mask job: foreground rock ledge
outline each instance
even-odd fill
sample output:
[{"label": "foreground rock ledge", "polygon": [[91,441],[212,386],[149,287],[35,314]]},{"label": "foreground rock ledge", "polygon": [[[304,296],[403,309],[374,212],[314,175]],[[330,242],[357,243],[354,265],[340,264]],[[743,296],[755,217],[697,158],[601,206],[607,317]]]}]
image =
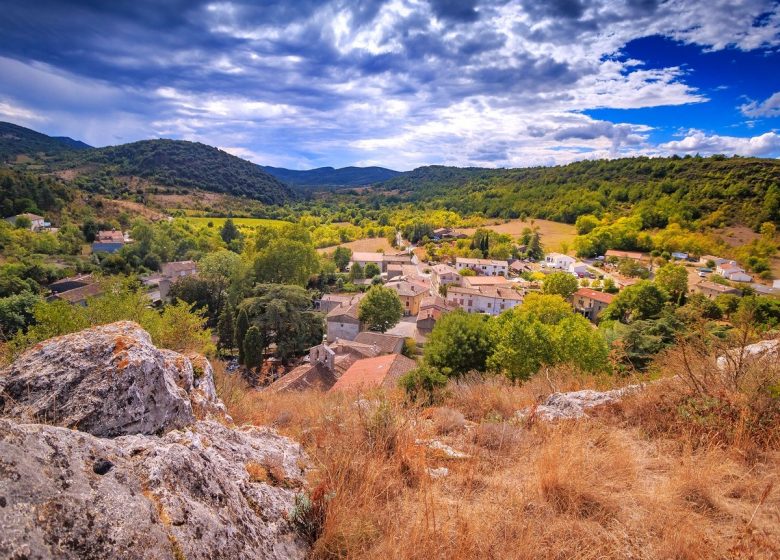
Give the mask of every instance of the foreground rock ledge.
[{"label": "foreground rock ledge", "polygon": [[211,367],[203,357],[190,357],[154,348],[148,334],[133,323],[121,322],[53,339],[31,349],[0,375],[0,558],[147,558],[154,559],[261,558],[274,559],[303,558],[308,549],[286,520],[303,481],[306,457],[298,445],[267,428],[233,428],[216,395]]}]

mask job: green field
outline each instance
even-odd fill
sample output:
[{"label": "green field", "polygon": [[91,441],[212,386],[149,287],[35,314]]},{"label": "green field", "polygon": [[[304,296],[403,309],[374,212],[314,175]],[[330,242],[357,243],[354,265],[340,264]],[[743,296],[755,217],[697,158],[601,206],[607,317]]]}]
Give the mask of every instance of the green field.
[{"label": "green field", "polygon": [[[251,218],[232,218],[234,223],[240,228],[253,229],[259,226],[273,226],[285,223],[284,221],[271,219]],[[227,217],[188,217],[180,218],[195,226],[202,227],[207,227],[211,222],[214,228],[221,228]]]}]

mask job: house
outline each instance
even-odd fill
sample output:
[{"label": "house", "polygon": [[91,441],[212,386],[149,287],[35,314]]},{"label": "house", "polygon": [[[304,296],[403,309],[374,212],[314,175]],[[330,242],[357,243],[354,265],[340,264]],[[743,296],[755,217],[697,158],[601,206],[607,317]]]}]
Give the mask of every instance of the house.
[{"label": "house", "polygon": [[727,262],[732,262],[727,259],[722,258],[711,255],[702,255],[699,259],[699,264],[704,267],[707,267],[710,262],[714,263],[714,267]]},{"label": "house", "polygon": [[396,279],[387,283],[386,287],[396,291],[400,299],[404,309],[404,315],[417,315],[420,303],[425,295],[429,293],[430,289],[426,284],[415,281],[403,279]]},{"label": "house", "polygon": [[510,263],[509,268],[509,272],[510,276],[518,276],[524,273],[529,273],[534,271],[534,269],[530,263],[517,259]]},{"label": "house", "polygon": [[549,268],[553,268],[566,271],[570,266],[576,262],[576,259],[567,255],[559,253],[548,253],[545,258],[543,265]]},{"label": "house", "polygon": [[730,294],[738,296],[742,296],[742,292],[739,289],[732,287],[705,280],[702,280],[693,286],[692,291],[700,293],[706,296],[707,298],[712,299],[719,295]]},{"label": "house", "polygon": [[110,230],[112,231],[99,231],[96,236],[95,240],[92,244],[92,252],[95,253],[101,252],[112,253],[119,251],[124,246],[126,242],[124,234],[120,231]]},{"label": "house", "polygon": [[332,310],[344,304],[348,303],[352,300],[357,297],[359,298],[362,294],[353,294],[349,293],[347,294],[323,294],[320,300],[315,302],[315,308],[322,312],[327,314]]},{"label": "house", "polygon": [[415,264],[400,264],[392,263],[387,265],[387,279],[390,280],[403,277],[412,280],[422,280],[423,278]]},{"label": "house", "polygon": [[396,387],[400,377],[417,366],[415,361],[400,354],[389,354],[372,358],[368,358],[356,361],[336,382],[330,389],[330,392],[346,392],[368,390],[383,388],[390,389]]},{"label": "house", "polygon": [[21,214],[5,218],[5,221],[9,223],[13,226],[16,226],[17,219],[22,218],[26,218],[30,220],[30,225],[29,229],[32,231],[39,231],[50,226],[51,224],[45,221],[45,218],[31,213],[23,213]]},{"label": "house", "polygon": [[52,293],[57,294],[96,283],[94,277],[90,274],[86,274],[65,278],[51,283],[48,287]]},{"label": "house", "polygon": [[587,275],[588,271],[588,267],[585,263],[577,261],[571,264],[568,269],[569,272],[581,278]]},{"label": "house", "polygon": [[466,269],[474,270],[477,274],[487,276],[506,276],[508,273],[508,262],[502,260],[469,258],[457,257],[455,268],[459,271]]},{"label": "house", "polygon": [[422,302],[417,317],[417,330],[424,334],[430,333],[440,317],[457,308],[454,304],[448,302],[443,298],[439,296],[427,296]]},{"label": "house", "polygon": [[326,317],[327,335],[328,340],[344,339],[353,341],[360,331],[361,327],[358,313],[359,311],[359,303],[361,298],[357,296],[342,304],[328,312]]},{"label": "house", "polygon": [[455,268],[445,264],[436,264],[431,269],[431,294],[434,295],[440,294],[440,290],[442,286],[446,286],[452,284],[459,284],[461,280],[461,276]]},{"label": "house", "polygon": [[180,261],[170,262],[162,264],[161,269],[162,276],[172,280],[182,277],[196,275],[198,271],[198,267],[196,262],[191,260],[186,261]]},{"label": "house", "polygon": [[448,291],[446,300],[450,305],[458,307],[469,313],[485,313],[491,315],[497,315],[522,303],[523,295],[511,287],[497,286],[481,286],[477,288],[451,287]]},{"label": "house", "polygon": [[640,252],[631,251],[613,250],[611,249],[606,251],[605,256],[607,258],[613,258],[619,260],[624,259],[628,259],[633,260],[639,262],[646,259],[645,254]]},{"label": "house", "polygon": [[598,324],[600,313],[614,300],[614,295],[587,288],[581,288],[572,294],[570,300],[576,312],[580,313],[594,323]]},{"label": "house", "polygon": [[736,282],[748,282],[752,281],[752,277],[746,273],[744,269],[738,265],[733,261],[722,263],[716,267],[716,273],[729,280]]},{"label": "house", "polygon": [[688,260],[689,256],[690,255],[686,252],[673,252],[672,251],[671,256],[673,260]]},{"label": "house", "polygon": [[772,286],[774,290],[780,290],[780,280],[774,280]]},{"label": "house", "polygon": [[85,306],[89,298],[95,297],[103,293],[103,288],[101,284],[93,283],[54,294],[48,299],[53,300],[62,300],[74,305]]},{"label": "house", "polygon": [[411,255],[407,253],[395,254],[387,254],[376,252],[353,252],[352,255],[350,265],[358,264],[363,268],[370,263],[377,265],[381,272],[387,272],[387,266],[391,264],[411,264],[413,260]]},{"label": "house", "polygon": [[374,347],[377,351],[377,355],[388,354],[396,354],[402,352],[404,344],[404,337],[390,334],[367,331],[362,331],[356,337],[353,342]]},{"label": "house", "polygon": [[463,239],[469,236],[465,235],[466,234],[456,232],[455,230],[449,227],[441,227],[433,230],[432,235],[432,241],[438,241],[446,239]]}]

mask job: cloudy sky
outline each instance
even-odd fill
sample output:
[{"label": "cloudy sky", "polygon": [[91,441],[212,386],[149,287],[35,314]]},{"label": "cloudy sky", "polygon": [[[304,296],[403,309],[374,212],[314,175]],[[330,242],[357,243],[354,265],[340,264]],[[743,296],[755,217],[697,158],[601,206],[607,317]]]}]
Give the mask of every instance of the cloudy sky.
[{"label": "cloudy sky", "polygon": [[780,157],[780,2],[760,0],[304,0],[242,2],[185,0],[79,1],[10,0],[0,9],[0,118],[53,135],[66,135],[100,146],[162,136],[201,141],[262,164],[302,169],[321,166],[381,165],[404,170],[427,164],[498,166],[548,165],[581,159],[637,155],[734,153],[770,157]]}]

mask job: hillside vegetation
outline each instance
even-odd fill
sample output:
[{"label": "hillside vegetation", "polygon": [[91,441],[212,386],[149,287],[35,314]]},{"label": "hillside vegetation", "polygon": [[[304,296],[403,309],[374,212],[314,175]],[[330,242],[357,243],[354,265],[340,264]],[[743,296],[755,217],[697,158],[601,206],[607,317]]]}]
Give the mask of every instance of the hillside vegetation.
[{"label": "hillside vegetation", "polygon": [[311,189],[319,187],[344,187],[365,186],[386,181],[401,174],[400,172],[380,167],[348,167],[336,169],[332,167],[324,167],[308,170],[295,170],[266,166],[263,169],[287,184],[302,188]]},{"label": "hillside vegetation", "polygon": [[88,144],[65,137],[53,137],[7,122],[0,122],[0,162],[13,162],[18,155],[26,155],[31,156],[60,154],[64,152],[89,148]]},{"label": "hillside vegetation", "polygon": [[423,167],[400,175],[380,185],[391,200],[420,202],[457,211],[463,214],[481,213],[488,217],[513,218],[527,216],[571,223],[580,215],[591,214],[601,217],[608,213],[623,214],[634,213],[642,216],[643,228],[664,227],[671,221],[709,226],[718,226],[738,222],[754,227],[765,221],[780,222],[780,161],[766,159],[713,156],[709,158],[635,158],[578,162],[563,166],[510,169],[457,168],[437,166]]},{"label": "hillside vegetation", "polygon": [[85,168],[90,170],[85,173],[91,180],[83,181],[81,185],[89,190],[110,189],[112,182],[106,178],[139,177],[155,185],[196,189],[247,197],[269,204],[280,204],[295,199],[295,194],[286,185],[266,172],[259,166],[218,149],[201,143],[175,140],[159,139],[70,153],[59,158],[55,166],[61,169],[72,168]]}]

